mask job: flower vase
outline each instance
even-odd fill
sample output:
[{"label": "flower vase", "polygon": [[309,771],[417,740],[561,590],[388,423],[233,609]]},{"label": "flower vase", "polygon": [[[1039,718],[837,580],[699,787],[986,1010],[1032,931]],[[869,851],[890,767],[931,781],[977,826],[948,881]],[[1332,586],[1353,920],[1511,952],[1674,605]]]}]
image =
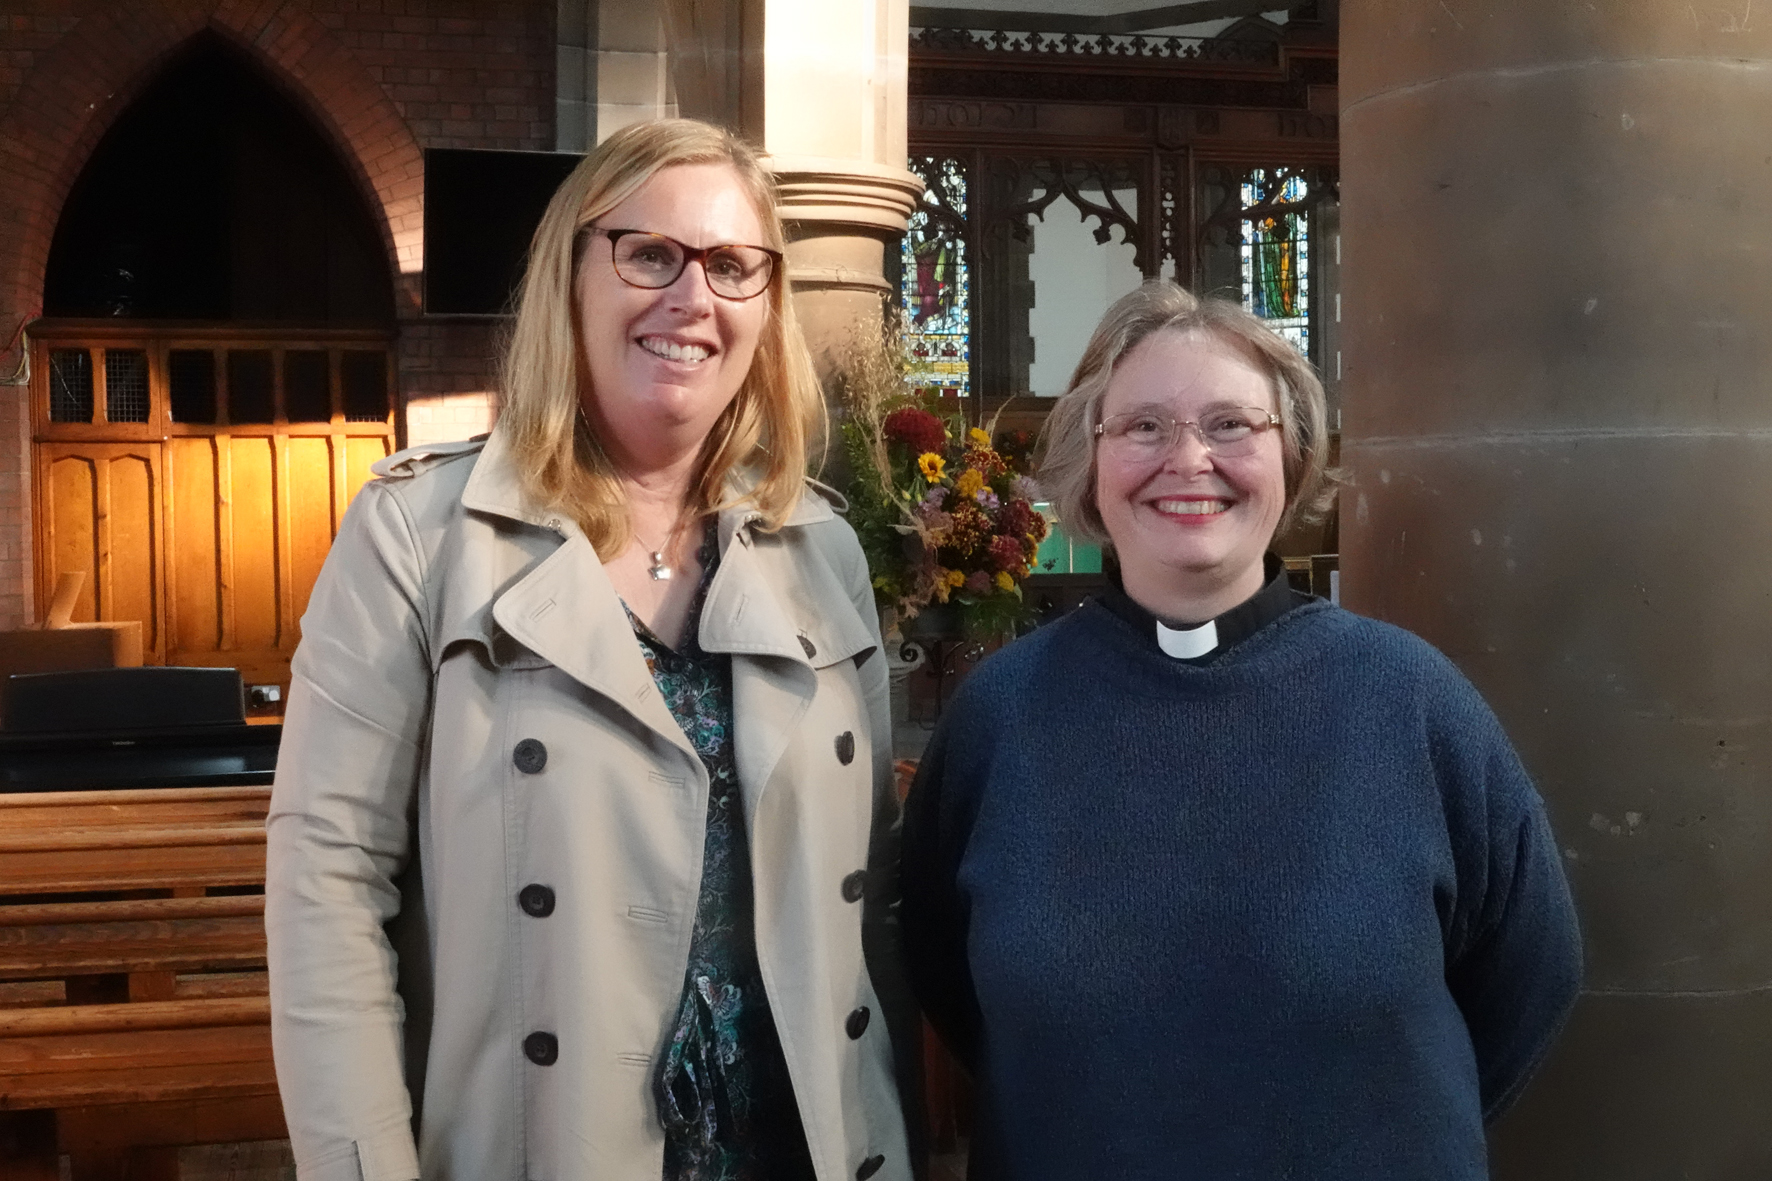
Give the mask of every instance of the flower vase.
[{"label": "flower vase", "polygon": [[925,607],[914,617],[900,626],[906,640],[921,644],[963,639],[963,619],[960,607],[953,603],[932,603]]},{"label": "flower vase", "polygon": [[894,758],[915,757],[921,753],[922,741],[912,741],[913,738],[926,738],[920,731],[913,734],[910,717],[909,675],[927,660],[926,648],[905,636],[897,621],[895,612],[882,612],[882,636],[888,674],[890,716],[894,740]]}]

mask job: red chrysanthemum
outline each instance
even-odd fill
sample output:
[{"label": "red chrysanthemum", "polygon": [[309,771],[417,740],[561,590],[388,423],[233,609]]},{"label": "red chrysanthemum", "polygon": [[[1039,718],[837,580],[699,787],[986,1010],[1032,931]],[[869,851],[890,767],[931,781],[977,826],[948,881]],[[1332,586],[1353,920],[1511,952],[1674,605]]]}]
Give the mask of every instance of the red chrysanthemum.
[{"label": "red chrysanthemum", "polygon": [[1002,458],[994,449],[971,447],[966,450],[963,461],[965,466],[976,468],[989,480],[1007,473],[1007,466]]},{"label": "red chrysanthemum", "polygon": [[887,415],[881,428],[889,441],[904,444],[915,456],[930,452],[944,453],[947,442],[945,427],[937,416],[919,407],[901,407]]},{"label": "red chrysanthemum", "polygon": [[965,556],[972,554],[991,531],[989,518],[975,502],[964,500],[955,505],[951,513],[952,525],[943,548],[950,548],[960,555]]},{"label": "red chrysanthemum", "polygon": [[999,527],[1002,532],[1018,539],[1032,532],[1035,516],[1032,507],[1026,500],[1017,498],[1007,500],[1002,507],[999,517]]},{"label": "red chrysanthemum", "polygon": [[990,559],[998,570],[1013,570],[1022,565],[1025,559],[1024,548],[1026,544],[1018,533],[1014,535],[999,535],[991,539],[989,547]]}]

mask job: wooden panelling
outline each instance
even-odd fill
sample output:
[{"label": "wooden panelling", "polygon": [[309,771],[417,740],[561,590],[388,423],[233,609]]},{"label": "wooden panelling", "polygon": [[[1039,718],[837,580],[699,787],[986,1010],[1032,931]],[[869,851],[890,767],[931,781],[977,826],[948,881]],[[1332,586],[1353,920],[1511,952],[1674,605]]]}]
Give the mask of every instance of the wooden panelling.
[{"label": "wooden panelling", "polygon": [[38,456],[40,483],[45,490],[40,528],[40,551],[49,559],[39,570],[39,584],[53,586],[61,574],[78,571],[86,574],[73,618],[79,623],[95,620],[138,620],[142,623],[144,659],[157,663],[163,653],[160,562],[161,502],[159,444],[71,442],[40,446]]},{"label": "wooden panelling", "polygon": [[390,440],[385,437],[354,437],[346,440],[347,460],[345,467],[345,498],[346,504],[371,476],[370,466],[390,454],[389,445]]},{"label": "wooden panelling", "polygon": [[263,822],[268,812],[270,789],[254,785],[193,788],[124,789],[105,791],[49,792],[0,794],[0,831],[17,832],[29,829],[168,828],[191,824],[207,826]]},{"label": "wooden panelling", "polygon": [[279,646],[279,548],[276,537],[274,468],[271,437],[235,437],[231,438],[231,486],[226,497],[232,508],[232,602],[234,621],[233,647],[242,651],[273,650]]},{"label": "wooden panelling", "polygon": [[[35,1064],[45,1068],[39,1073],[0,1076],[0,1110],[74,1107],[84,1104],[113,1105],[237,1097],[246,1094],[276,1095],[276,1084],[268,1025],[262,1028],[243,1027],[208,1035],[192,1046],[192,1037],[150,1033],[128,1035],[104,1041],[48,1038],[28,1042]],[[86,1069],[52,1069],[73,1064],[94,1045],[110,1048],[113,1052]],[[143,1068],[157,1049],[175,1061],[152,1069]]]},{"label": "wooden panelling", "polygon": [[48,552],[54,579],[63,573],[82,572],[86,575],[72,617],[76,623],[96,620],[98,559],[97,542],[98,492],[98,463],[92,455],[58,449],[44,458],[48,473],[44,506],[49,538]]},{"label": "wooden panelling", "polygon": [[0,926],[0,979],[24,980],[94,974],[144,972],[157,970],[187,972],[223,968],[263,967],[265,959],[262,903],[256,914],[110,922],[86,920],[68,923]]},{"label": "wooden panelling", "polygon": [[[262,970],[257,971],[182,973],[175,976],[173,993],[174,999],[194,999],[220,997],[268,996],[268,974]],[[259,924],[262,942],[262,917]]]},{"label": "wooden panelling", "polygon": [[163,1031],[202,1027],[228,1028],[266,1023],[270,1012],[267,998],[227,998],[200,1005],[175,1002],[92,1005],[0,1015],[0,1038],[22,1038],[59,1035],[76,1036],[106,1033]]},{"label": "wooden panelling", "polygon": [[[288,336],[236,329],[178,330],[156,336],[110,324],[64,322],[34,327],[39,373],[33,393],[38,499],[39,613],[60,573],[81,569],[88,575],[74,616],[77,621],[140,619],[146,662],[237,667],[249,683],[288,682],[288,662],[299,639],[299,620],[347,504],[394,445],[394,414],[381,421],[350,421],[338,412],[328,421],[286,421],[282,358],[289,351],[325,362],[307,364],[308,377],[323,376],[336,409],[346,354],[387,358],[390,345],[384,333],[345,331]],[[46,377],[50,351],[88,349],[100,374],[108,351],[127,350],[148,357],[150,410],[148,422],[51,422]],[[239,353],[271,361],[276,411],[273,422],[238,422],[228,404]],[[215,357],[217,404],[211,416],[206,395],[182,394],[193,421],[181,421],[170,400],[179,375],[171,361],[190,352]],[[264,418],[263,397],[246,417]]]},{"label": "wooden panelling", "polygon": [[287,660],[299,639],[299,620],[335,533],[334,517],[370,476],[369,465],[391,453],[389,437],[234,435],[169,439],[166,445],[176,455],[171,471],[177,589],[177,637],[171,656],[177,663],[238,666],[249,679],[287,680]]},{"label": "wooden panelling", "polygon": [[32,895],[85,890],[193,889],[262,883],[265,855],[262,830],[255,834],[239,830],[188,829],[160,844],[123,848],[0,848],[0,875],[9,889]]},{"label": "wooden panelling", "polygon": [[309,594],[327,555],[333,535],[332,508],[331,447],[328,439],[308,437],[288,439],[288,519],[290,526],[290,562],[293,582],[291,612],[297,626],[307,607]]},{"label": "wooden panelling", "polygon": [[157,450],[133,446],[125,452],[111,456],[105,466],[109,504],[105,519],[110,536],[101,543],[101,567],[108,567],[101,581],[103,592],[103,618],[115,620],[138,620],[142,623],[144,652],[159,653],[161,646],[159,631],[158,524],[160,505]]},{"label": "wooden panelling", "polygon": [[209,437],[176,437],[166,441],[169,507],[168,552],[171,614],[170,647],[174,653],[214,650],[221,645],[219,602],[223,594],[217,534],[216,440]]}]

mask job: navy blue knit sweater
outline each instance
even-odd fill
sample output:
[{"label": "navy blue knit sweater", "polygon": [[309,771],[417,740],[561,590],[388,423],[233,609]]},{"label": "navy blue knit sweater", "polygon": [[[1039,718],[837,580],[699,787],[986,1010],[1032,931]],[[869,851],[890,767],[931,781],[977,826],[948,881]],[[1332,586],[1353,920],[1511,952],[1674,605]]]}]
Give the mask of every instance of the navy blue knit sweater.
[{"label": "navy blue knit sweater", "polygon": [[1490,709],[1452,664],[1416,636],[1317,602],[1292,610],[1202,668],[1171,660],[1128,622],[1093,602],[991,658],[965,682],[941,721],[906,808],[903,921],[913,981],[936,1028],[974,1075],[978,1093],[971,1171],[973,1181],[1282,1181],[1467,1181],[1487,1177],[1484,1124],[1511,1101],[1561,1025],[1579,989],[1580,949],[1572,905],[1542,804]]}]

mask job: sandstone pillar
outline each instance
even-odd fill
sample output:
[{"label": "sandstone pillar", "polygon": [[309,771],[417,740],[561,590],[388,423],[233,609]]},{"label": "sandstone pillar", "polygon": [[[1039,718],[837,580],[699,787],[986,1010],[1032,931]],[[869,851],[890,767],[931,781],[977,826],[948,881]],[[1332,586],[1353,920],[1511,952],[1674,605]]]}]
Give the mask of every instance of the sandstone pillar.
[{"label": "sandstone pillar", "polygon": [[668,0],[667,13],[676,91],[682,113],[721,121],[741,129],[765,147],[782,190],[781,210],[791,237],[788,265],[798,313],[822,373],[827,374],[858,325],[876,322],[882,297],[891,294],[884,276],[885,251],[903,233],[924,186],[905,166],[908,0]]},{"label": "sandstone pillar", "polygon": [[1494,1138],[1499,1181],[1718,1181],[1772,1176],[1772,636],[1772,148],[1772,17],[1741,3],[1548,4],[1541,0],[1346,0],[1342,7],[1343,458],[1356,479],[1341,508],[1343,601],[1421,633],[1459,662],[1495,706],[1546,796],[1582,914],[1588,959],[1586,995],[1550,1064]]},{"label": "sandstone pillar", "polygon": [[629,123],[676,115],[677,108],[666,47],[664,10],[658,0],[559,0],[556,21],[556,151],[586,152]]}]

